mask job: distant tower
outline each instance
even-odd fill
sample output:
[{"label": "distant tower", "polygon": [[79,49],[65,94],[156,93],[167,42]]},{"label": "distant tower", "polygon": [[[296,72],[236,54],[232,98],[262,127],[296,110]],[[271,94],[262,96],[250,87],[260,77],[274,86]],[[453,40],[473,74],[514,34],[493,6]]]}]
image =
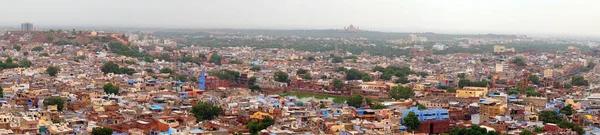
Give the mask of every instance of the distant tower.
[{"label": "distant tower", "polygon": [[21,31],[33,31],[34,30],[33,25],[33,23],[25,22],[27,23],[22,23],[21,26]]},{"label": "distant tower", "polygon": [[368,109],[370,109],[370,107],[367,103],[366,98],[365,96],[362,101],[361,108]]},{"label": "distant tower", "polygon": [[199,79],[198,78],[199,83],[198,88],[201,90],[206,90],[205,87],[205,81],[206,77],[205,76],[206,72],[202,72],[202,73]]}]

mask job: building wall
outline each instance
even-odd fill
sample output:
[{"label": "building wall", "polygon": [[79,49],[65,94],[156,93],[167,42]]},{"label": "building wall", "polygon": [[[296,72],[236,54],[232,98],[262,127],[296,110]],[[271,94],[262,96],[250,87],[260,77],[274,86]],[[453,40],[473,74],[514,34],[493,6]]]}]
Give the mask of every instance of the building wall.
[{"label": "building wall", "polygon": [[463,89],[461,89],[457,90],[456,95],[456,97],[462,98],[477,97],[482,97],[488,94],[488,88],[484,87],[463,87]]},{"label": "building wall", "polygon": [[446,133],[450,131],[450,120],[427,120],[429,121],[424,121],[420,122],[419,129],[419,133],[426,133],[433,134]]}]

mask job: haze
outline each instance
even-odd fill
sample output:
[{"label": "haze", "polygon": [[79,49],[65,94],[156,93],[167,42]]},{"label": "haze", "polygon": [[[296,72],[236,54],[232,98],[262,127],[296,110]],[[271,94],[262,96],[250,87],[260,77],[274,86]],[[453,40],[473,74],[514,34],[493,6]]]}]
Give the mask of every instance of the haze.
[{"label": "haze", "polygon": [[53,27],[84,26],[89,27],[127,27],[168,28],[232,28],[265,29],[338,29],[348,25],[353,24],[367,30],[395,32],[428,32],[451,33],[490,33],[513,34],[586,36],[600,37],[600,1],[592,0],[569,1],[559,0],[501,0],[493,1],[471,0],[209,0],[93,0],[10,0],[0,2],[0,26],[9,26],[18,27],[21,22],[33,22],[38,28]]}]

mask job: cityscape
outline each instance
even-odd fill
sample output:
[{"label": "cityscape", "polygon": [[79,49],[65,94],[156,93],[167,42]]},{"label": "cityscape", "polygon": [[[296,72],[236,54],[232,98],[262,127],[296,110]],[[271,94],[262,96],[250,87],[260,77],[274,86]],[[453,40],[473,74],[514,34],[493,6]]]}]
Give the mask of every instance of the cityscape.
[{"label": "cityscape", "polygon": [[401,32],[370,29],[374,24],[348,22],[340,26],[322,29],[206,28],[99,27],[56,26],[42,22],[18,20],[22,23],[0,23],[0,134],[37,135],[505,135],[600,135],[600,69],[596,66],[600,61],[600,38],[592,36],[540,36],[533,34],[496,34],[492,33],[458,34],[430,32]]}]

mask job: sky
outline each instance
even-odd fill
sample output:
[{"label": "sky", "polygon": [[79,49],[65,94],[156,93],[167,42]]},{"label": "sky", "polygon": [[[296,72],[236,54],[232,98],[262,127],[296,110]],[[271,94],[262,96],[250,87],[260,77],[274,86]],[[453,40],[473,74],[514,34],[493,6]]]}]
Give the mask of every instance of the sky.
[{"label": "sky", "polygon": [[148,28],[187,28],[191,29],[212,28],[255,29],[340,29],[351,24],[367,30],[391,32],[429,32],[455,34],[520,34],[550,36],[581,36],[600,37],[600,0],[595,0],[1,0],[0,5],[0,26],[10,26],[19,27],[21,22],[32,22],[36,28],[59,27],[125,27]]}]

